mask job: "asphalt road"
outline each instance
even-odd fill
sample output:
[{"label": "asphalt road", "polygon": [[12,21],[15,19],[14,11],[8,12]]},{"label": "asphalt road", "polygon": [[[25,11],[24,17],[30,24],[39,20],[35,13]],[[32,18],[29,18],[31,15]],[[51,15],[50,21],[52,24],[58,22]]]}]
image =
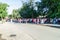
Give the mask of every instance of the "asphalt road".
[{"label": "asphalt road", "polygon": [[[14,23],[3,23],[5,24],[0,24],[0,34],[2,34],[2,39],[13,40],[60,40],[60,29],[56,28],[54,28],[46,26],[40,25],[30,24],[26,24]],[[12,34],[13,36],[11,36]],[[14,36],[14,35],[15,35],[16,36]]]}]

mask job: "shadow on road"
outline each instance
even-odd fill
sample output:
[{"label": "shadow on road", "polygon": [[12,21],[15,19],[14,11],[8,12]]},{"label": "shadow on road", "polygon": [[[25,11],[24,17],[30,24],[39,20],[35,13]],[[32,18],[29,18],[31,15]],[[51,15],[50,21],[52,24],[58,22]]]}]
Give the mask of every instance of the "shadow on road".
[{"label": "shadow on road", "polygon": [[47,26],[51,27],[60,29],[60,26],[58,26],[46,25]]}]

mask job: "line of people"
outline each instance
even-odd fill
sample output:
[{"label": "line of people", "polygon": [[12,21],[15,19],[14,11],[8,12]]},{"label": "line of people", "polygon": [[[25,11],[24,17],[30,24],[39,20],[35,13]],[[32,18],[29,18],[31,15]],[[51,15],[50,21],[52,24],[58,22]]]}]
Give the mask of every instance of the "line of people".
[{"label": "line of people", "polygon": [[44,24],[47,19],[46,18],[42,19],[38,18],[31,18],[25,19],[27,18],[24,18],[20,19],[13,19],[13,22],[24,23],[29,23],[40,24]]},{"label": "line of people", "polygon": [[27,18],[29,19],[24,18],[20,18],[18,19],[9,19],[10,22],[21,23],[29,23],[40,24],[60,24],[60,19],[55,19],[57,18],[52,19],[48,18]]}]

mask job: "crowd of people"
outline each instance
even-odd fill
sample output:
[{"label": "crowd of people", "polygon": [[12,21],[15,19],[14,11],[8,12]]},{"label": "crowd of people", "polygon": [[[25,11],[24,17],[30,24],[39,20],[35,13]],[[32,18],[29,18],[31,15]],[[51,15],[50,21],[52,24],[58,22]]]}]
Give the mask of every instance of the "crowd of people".
[{"label": "crowd of people", "polygon": [[60,18],[56,19],[58,18],[50,19],[52,18],[20,18],[16,19],[8,19],[7,21],[18,23],[29,23],[40,24],[60,24]]}]

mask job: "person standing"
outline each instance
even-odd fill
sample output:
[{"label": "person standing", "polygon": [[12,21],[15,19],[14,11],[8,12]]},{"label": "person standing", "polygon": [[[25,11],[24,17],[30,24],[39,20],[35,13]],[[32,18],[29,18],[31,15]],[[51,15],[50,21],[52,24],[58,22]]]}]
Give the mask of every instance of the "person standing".
[{"label": "person standing", "polygon": [[39,22],[39,18],[37,18],[37,24],[39,24],[40,20]]}]

